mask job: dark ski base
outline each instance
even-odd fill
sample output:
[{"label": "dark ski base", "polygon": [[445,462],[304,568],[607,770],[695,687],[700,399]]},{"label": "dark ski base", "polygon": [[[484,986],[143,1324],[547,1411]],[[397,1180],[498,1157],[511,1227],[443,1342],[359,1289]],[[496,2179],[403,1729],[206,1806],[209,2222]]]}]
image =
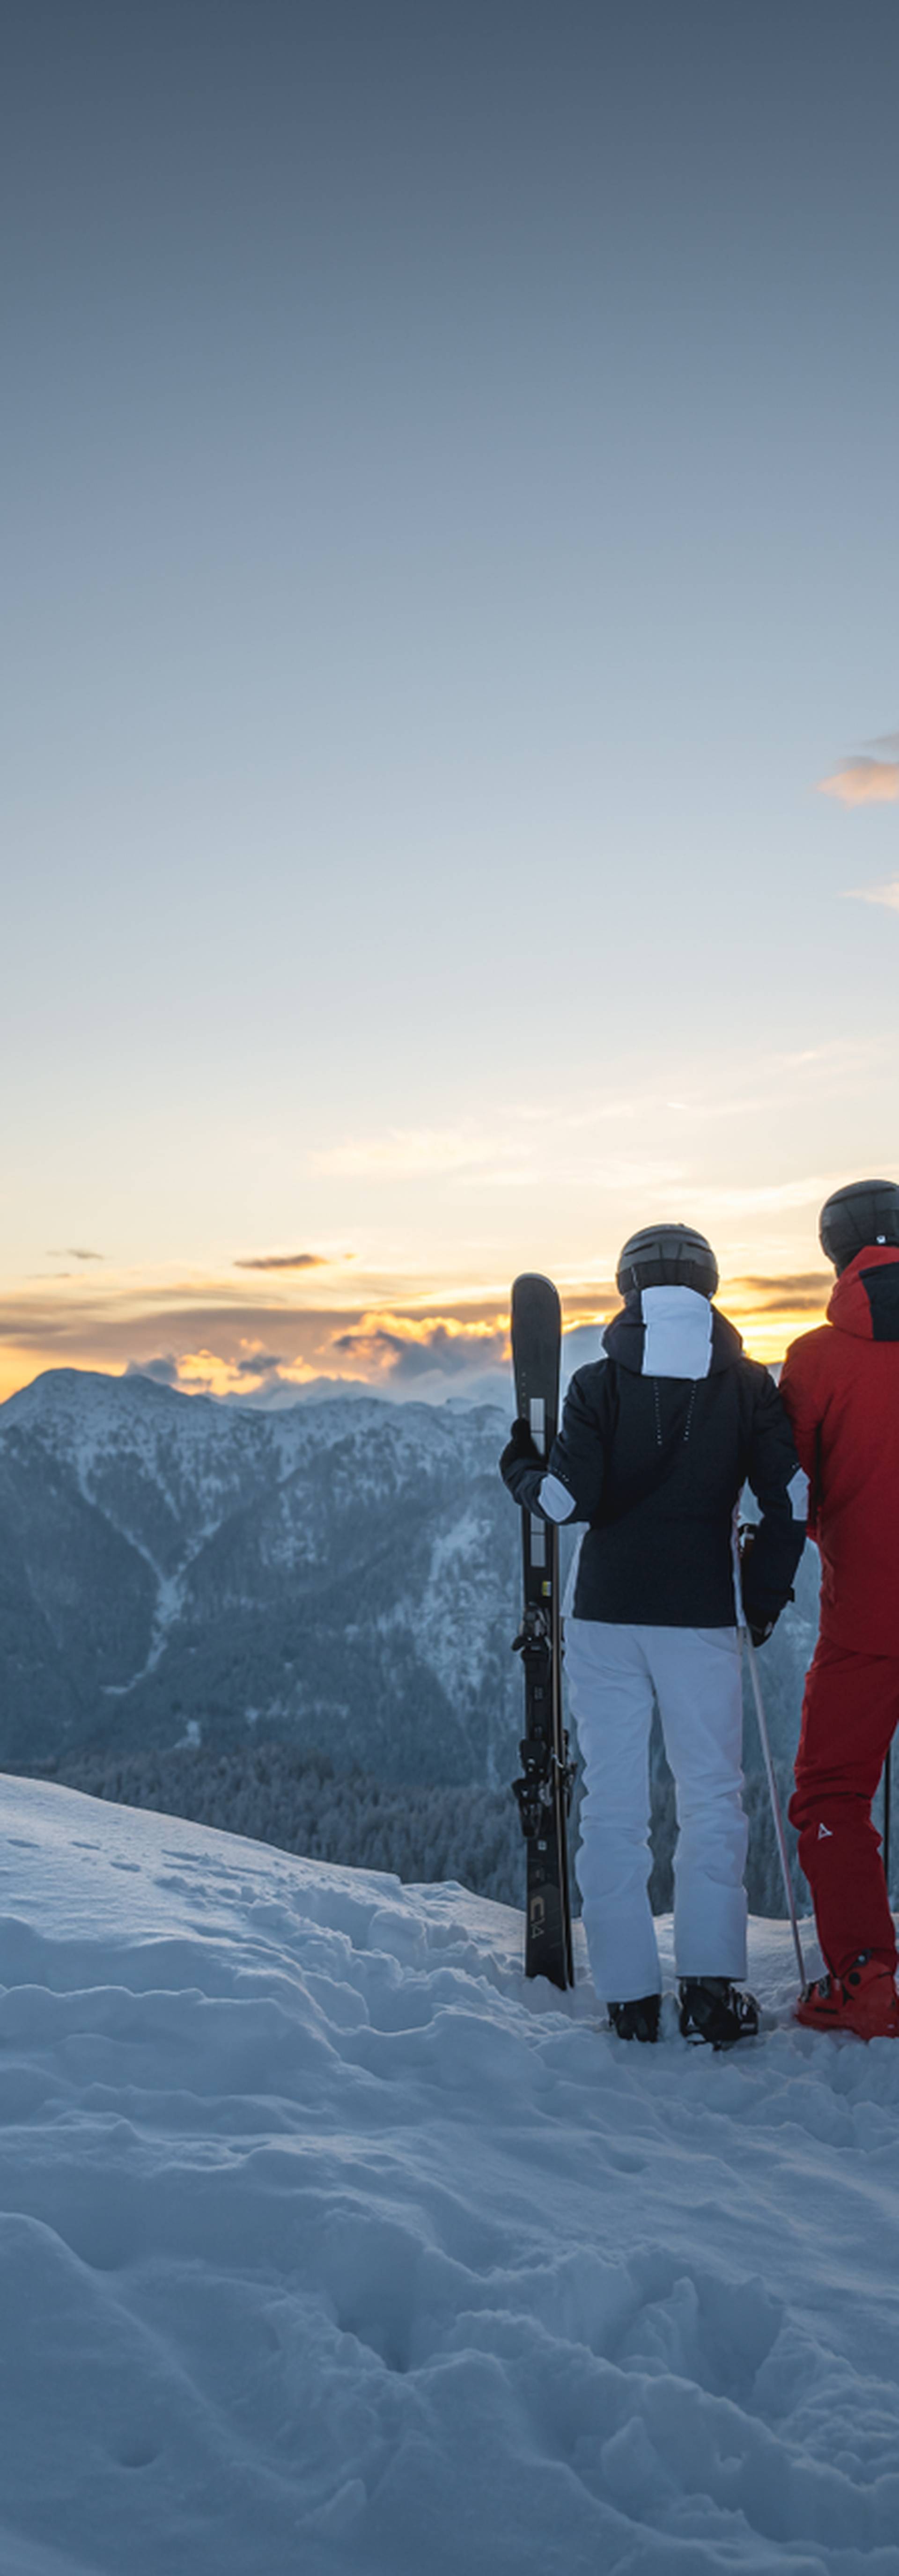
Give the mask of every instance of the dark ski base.
[{"label": "dark ski base", "polygon": [[[567,1823],[573,1777],[562,1719],[558,1531],[553,1525],[522,1511],[523,1618],[514,1649],[522,1654],[525,1688],[525,1732],[519,1748],[523,1774],[513,1783],[526,1844],[527,1866],[525,1975],[544,1976],[562,1989],[574,1983],[567,1852]],[[532,1273],[516,1279],[512,1292],[512,1350],[518,1415],[527,1420],[541,1455],[548,1457],[558,1424],[561,1318],[558,1294],[551,1281]]]}]

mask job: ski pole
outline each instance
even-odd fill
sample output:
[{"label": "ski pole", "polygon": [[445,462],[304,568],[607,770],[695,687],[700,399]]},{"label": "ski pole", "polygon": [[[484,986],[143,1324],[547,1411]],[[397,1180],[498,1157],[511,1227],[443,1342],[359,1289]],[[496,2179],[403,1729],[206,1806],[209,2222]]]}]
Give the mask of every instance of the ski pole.
[{"label": "ski pole", "polygon": [[757,1721],[765,1765],[772,1816],[776,1836],[800,1982],[803,1990],[807,1982],[795,1900],[791,1878],[783,1819],[757,1665],[756,1652],[744,1617],[743,1629]]},{"label": "ski pole", "polygon": [[883,1771],[884,1811],[882,1843],[882,1858],[888,1898],[890,1882],[890,1837],[891,1815],[891,1765],[892,1743],[887,1749]]}]

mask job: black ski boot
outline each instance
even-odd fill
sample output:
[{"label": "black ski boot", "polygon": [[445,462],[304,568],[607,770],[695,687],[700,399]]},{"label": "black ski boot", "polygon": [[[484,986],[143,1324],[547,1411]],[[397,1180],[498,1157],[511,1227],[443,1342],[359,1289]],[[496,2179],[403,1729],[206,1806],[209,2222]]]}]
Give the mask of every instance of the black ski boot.
[{"label": "black ski boot", "polygon": [[722,1977],[680,1978],[680,2033],[693,2043],[705,2042],[717,2050],[729,2048],[743,2038],[756,2036],[759,2025],[758,2005],[752,1996],[741,1991],[728,1979]]},{"label": "black ski boot", "polygon": [[611,2027],[621,2039],[652,2043],[658,2040],[661,1997],[656,1993],[646,1997],[621,2003],[609,2002],[607,2008]]}]

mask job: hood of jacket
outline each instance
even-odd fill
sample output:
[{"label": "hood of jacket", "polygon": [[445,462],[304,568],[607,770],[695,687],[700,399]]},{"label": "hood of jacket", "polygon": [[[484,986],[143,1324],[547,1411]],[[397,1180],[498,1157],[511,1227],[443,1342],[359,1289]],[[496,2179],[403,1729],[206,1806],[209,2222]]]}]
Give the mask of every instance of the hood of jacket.
[{"label": "hood of jacket", "polygon": [[742,1339],[733,1326],[700,1293],[685,1286],[665,1285],[632,1292],[602,1335],[602,1345],[607,1357],[638,1375],[699,1380],[733,1365],[742,1357]]},{"label": "hood of jacket", "polygon": [[828,1320],[841,1331],[871,1341],[899,1341],[899,1249],[894,1246],[873,1246],[862,1248],[836,1281],[827,1306]]}]

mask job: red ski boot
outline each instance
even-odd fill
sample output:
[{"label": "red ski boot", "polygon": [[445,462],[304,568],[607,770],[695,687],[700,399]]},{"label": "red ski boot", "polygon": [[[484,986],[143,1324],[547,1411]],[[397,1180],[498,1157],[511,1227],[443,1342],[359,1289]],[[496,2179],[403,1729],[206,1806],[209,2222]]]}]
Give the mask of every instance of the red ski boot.
[{"label": "red ski boot", "polygon": [[899,1996],[893,1975],[882,1960],[862,1952],[852,1967],[840,1978],[827,1975],[805,1990],[796,2009],[796,2020],[808,2028],[851,2031],[866,2041],[876,2037],[899,2037]]}]

